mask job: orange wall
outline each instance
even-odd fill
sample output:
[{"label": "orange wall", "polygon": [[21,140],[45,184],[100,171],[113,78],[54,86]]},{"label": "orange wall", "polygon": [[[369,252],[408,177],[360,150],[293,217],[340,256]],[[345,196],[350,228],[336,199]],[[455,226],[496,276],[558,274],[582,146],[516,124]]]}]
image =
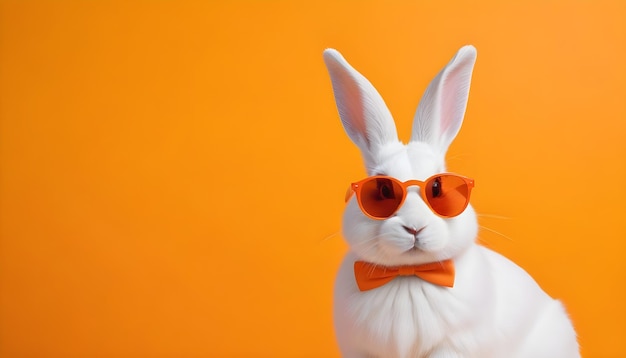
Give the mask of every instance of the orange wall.
[{"label": "orange wall", "polygon": [[473,204],[482,215],[480,241],[517,261],[532,274],[549,293],[564,300],[577,327],[585,357],[622,357],[626,315],[626,225],[624,220],[626,196],[626,2],[618,1],[459,2],[449,8],[432,1],[366,2],[50,1],[1,1],[0,6],[0,357],[274,356],[338,356],[332,328],[332,286],[336,268],[346,248],[338,232],[346,185],[365,175],[359,155],[341,128],[321,54],[324,47],[336,47],[379,88],[396,118],[401,137],[407,139],[415,106],[428,82],[463,43],[474,43],[479,52],[465,125],[449,153],[449,169],[476,178]]}]

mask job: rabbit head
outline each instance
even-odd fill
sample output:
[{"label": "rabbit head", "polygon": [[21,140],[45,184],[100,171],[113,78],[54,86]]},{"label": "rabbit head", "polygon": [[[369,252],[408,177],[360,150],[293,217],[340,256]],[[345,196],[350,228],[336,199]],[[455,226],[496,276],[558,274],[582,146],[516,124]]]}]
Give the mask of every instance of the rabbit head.
[{"label": "rabbit head", "polygon": [[[339,114],[343,125],[348,135],[361,151],[368,175],[387,175],[403,181],[412,180],[424,180],[433,175],[446,172],[445,161],[446,151],[460,129],[466,108],[472,71],[476,57],[476,49],[465,45],[431,82],[423,96],[415,114],[410,141],[406,145],[399,141],[394,121],[384,101],[370,82],[347,62],[337,50],[327,49],[324,53],[324,60],[328,69]],[[404,204],[390,217],[383,220],[372,219],[362,212],[354,195],[348,201],[343,218],[343,235],[350,247],[351,251],[361,259],[381,265],[405,265],[439,261],[455,257],[474,243],[478,228],[475,211],[469,205],[460,215],[449,218],[440,217],[432,211],[423,199],[417,186],[409,186]]]}]

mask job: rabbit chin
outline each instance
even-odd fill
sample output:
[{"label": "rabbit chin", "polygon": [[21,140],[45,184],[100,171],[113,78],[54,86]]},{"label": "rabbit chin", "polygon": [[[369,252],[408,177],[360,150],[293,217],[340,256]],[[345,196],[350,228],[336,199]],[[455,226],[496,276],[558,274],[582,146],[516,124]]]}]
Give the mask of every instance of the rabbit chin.
[{"label": "rabbit chin", "polygon": [[460,255],[474,243],[478,230],[478,226],[475,213],[471,205],[460,215],[456,217],[445,219],[434,216],[424,225],[416,238],[405,230],[404,225],[405,220],[397,215],[386,220],[372,220],[361,213],[359,208],[353,206],[351,202],[344,213],[343,222],[343,235],[349,245],[351,250],[359,259],[385,266],[410,265],[441,261],[454,258]]}]

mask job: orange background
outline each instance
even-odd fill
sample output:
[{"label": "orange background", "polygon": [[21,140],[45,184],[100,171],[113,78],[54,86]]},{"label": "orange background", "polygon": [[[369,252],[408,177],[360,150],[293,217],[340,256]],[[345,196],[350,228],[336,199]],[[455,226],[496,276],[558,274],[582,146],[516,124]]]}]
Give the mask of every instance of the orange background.
[{"label": "orange background", "polygon": [[449,153],[449,169],[477,179],[472,201],[481,216],[480,240],[524,266],[550,294],[564,301],[575,323],[585,357],[623,357],[626,310],[626,221],[626,2],[618,1],[457,2],[446,7],[435,1],[362,2],[54,1],[1,1],[0,6],[0,204],[0,357],[45,357],[338,356],[332,325],[332,288],[335,272],[346,247],[339,234],[346,185],[365,176],[360,156],[341,128],[321,54],[325,47],[335,47],[379,89],[394,114],[401,138],[408,139],[414,109],[427,84],[463,43],[475,44],[479,53],[464,127]]}]

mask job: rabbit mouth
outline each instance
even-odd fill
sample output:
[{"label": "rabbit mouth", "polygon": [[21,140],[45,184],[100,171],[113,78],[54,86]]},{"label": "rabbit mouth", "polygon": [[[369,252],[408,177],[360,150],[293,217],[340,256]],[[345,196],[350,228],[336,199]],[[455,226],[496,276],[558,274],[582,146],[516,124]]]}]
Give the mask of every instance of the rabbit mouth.
[{"label": "rabbit mouth", "polygon": [[405,255],[412,255],[424,252],[421,248],[418,247],[418,243],[417,239],[414,245],[414,246],[405,251],[404,252]]},{"label": "rabbit mouth", "polygon": [[420,247],[420,245],[421,247],[419,234],[424,230],[424,226],[418,229],[414,227],[403,226],[404,230],[411,235],[411,238],[413,242],[411,247],[404,252],[406,254],[412,254],[420,252],[424,252],[423,251]]}]

